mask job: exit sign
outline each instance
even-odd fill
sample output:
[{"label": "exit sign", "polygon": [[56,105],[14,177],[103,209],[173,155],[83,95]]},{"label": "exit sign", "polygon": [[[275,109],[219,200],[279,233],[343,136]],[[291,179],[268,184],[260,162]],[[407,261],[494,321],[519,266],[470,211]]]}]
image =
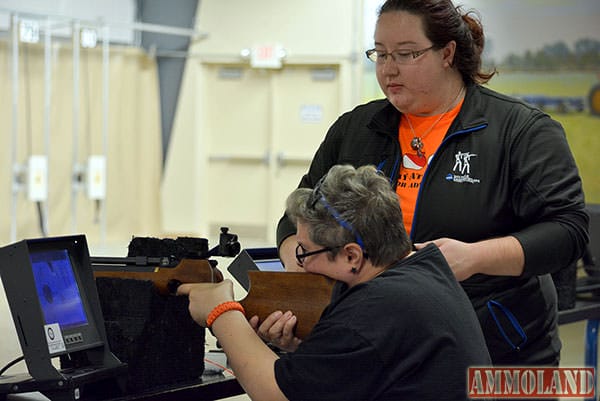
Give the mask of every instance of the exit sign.
[{"label": "exit sign", "polygon": [[252,48],[251,57],[250,61],[253,68],[272,68],[277,69],[282,67],[282,60],[285,56],[285,51],[281,45],[257,45]]}]

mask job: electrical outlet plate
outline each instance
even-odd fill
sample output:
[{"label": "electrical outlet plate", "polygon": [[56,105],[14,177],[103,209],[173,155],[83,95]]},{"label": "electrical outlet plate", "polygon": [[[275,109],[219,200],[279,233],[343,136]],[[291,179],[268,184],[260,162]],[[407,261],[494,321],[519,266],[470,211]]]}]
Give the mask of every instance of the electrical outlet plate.
[{"label": "electrical outlet plate", "polygon": [[28,199],[35,202],[40,201],[46,201],[48,197],[48,160],[46,155],[33,155],[29,157],[27,167],[27,175],[26,186]]},{"label": "electrical outlet plate", "polygon": [[40,39],[39,31],[40,32],[38,21],[32,20],[28,20],[24,19],[20,21],[19,28],[19,38],[21,42],[28,43],[38,43]]},{"label": "electrical outlet plate", "polygon": [[87,28],[82,28],[80,34],[80,41],[81,47],[86,48],[94,48],[97,46],[98,36],[97,32],[95,29]]},{"label": "electrical outlet plate", "polygon": [[85,185],[86,183],[87,194],[90,199],[95,200],[103,200],[106,196],[106,157],[102,155],[90,155],[87,162]]}]

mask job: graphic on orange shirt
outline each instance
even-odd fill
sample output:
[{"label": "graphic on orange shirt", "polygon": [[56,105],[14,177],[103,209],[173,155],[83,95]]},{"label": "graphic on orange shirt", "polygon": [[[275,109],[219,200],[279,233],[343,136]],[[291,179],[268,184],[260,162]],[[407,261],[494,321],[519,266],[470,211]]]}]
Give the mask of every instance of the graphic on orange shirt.
[{"label": "graphic on orange shirt", "polygon": [[416,170],[420,170],[426,166],[429,162],[425,156],[419,156],[416,154],[411,154],[407,153],[403,155],[403,159],[402,166],[408,169]]},{"label": "graphic on orange shirt", "polygon": [[[399,142],[402,152],[402,163],[399,170],[396,192],[399,198],[406,230],[410,235],[418,195],[421,182],[427,168],[432,159],[435,152],[442,142],[449,128],[460,109],[461,101],[456,107],[447,113],[440,119],[440,115],[426,116],[420,116],[410,115],[414,133],[406,121],[406,116],[402,115],[398,133]],[[423,143],[423,155],[419,156],[416,150],[412,149],[411,142],[415,135],[423,132],[427,132],[426,136],[420,138]]]}]

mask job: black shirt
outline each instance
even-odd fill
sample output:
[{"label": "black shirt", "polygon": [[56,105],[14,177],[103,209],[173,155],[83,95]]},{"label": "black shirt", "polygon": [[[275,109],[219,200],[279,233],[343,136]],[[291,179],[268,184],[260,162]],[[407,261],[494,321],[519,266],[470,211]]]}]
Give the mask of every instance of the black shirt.
[{"label": "black shirt", "polygon": [[349,289],[341,283],[337,284],[330,304],[311,333],[294,353],[285,354],[275,363],[275,374],[278,385],[289,400],[361,400],[467,400],[467,366],[487,366],[491,364],[481,329],[470,302],[437,247],[430,245],[371,280]]}]

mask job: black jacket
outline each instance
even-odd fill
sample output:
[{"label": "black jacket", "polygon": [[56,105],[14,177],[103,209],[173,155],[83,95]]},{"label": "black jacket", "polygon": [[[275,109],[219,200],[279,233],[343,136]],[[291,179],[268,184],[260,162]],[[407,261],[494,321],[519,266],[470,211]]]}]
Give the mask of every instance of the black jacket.
[{"label": "black jacket", "polygon": [[[524,247],[525,267],[522,277],[511,277],[476,275],[461,283],[477,308],[482,308],[497,291],[509,291],[539,281],[537,277],[571,265],[581,256],[588,241],[588,222],[580,176],[561,125],[542,112],[516,99],[502,95],[482,86],[474,85],[468,87],[462,108],[430,162],[420,187],[410,238],[416,243],[443,237],[469,242],[509,235],[515,236]],[[350,164],[356,167],[367,164],[378,166],[390,179],[391,185],[395,188],[402,154],[397,137],[400,114],[387,100],[375,100],[342,115],[331,127],[315,155],[308,173],[302,178],[299,187],[312,187],[334,164]],[[277,233],[278,244],[296,231],[285,215],[279,222]]]}]

